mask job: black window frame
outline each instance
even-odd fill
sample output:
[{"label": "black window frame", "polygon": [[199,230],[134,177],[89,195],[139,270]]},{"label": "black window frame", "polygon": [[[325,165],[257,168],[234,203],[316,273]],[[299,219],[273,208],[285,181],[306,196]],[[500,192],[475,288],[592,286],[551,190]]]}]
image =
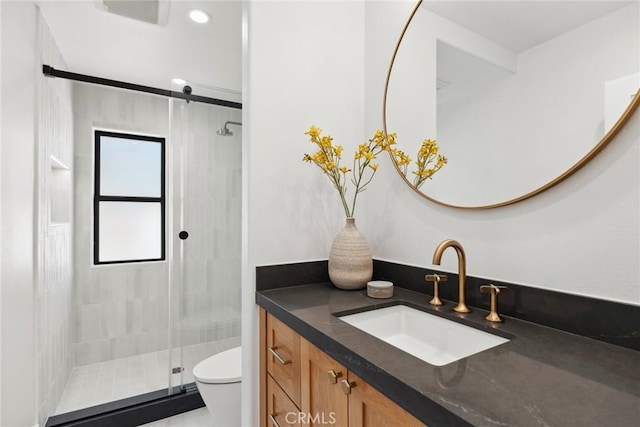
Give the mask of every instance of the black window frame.
[{"label": "black window frame", "polygon": [[[93,261],[94,265],[102,265],[147,262],[166,261],[166,138],[141,134],[135,134],[123,132],[100,130],[94,129],[94,150],[95,155],[94,172],[94,187],[93,226],[94,240]],[[102,261],[99,260],[99,208],[101,202],[128,202],[151,203],[160,203],[161,215],[160,227],[161,239],[161,254],[160,258],[122,260]],[[161,188],[160,197],[119,196],[115,195],[100,195],[100,175],[101,171],[100,154],[100,141],[103,136],[110,137],[160,143],[161,145]]]}]

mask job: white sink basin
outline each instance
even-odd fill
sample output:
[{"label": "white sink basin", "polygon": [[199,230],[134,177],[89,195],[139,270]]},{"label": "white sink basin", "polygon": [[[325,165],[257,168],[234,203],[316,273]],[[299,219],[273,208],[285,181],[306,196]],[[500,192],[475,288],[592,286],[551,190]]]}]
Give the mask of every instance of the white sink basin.
[{"label": "white sink basin", "polygon": [[509,340],[403,305],[387,307],[349,315],[341,316],[340,319],[367,333],[433,365],[442,366],[507,342]]}]

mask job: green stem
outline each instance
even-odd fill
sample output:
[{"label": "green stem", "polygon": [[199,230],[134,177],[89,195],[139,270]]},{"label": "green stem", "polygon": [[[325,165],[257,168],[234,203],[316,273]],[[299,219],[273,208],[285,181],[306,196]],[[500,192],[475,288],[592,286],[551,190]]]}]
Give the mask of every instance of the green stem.
[{"label": "green stem", "polygon": [[355,209],[356,204],[357,196],[360,191],[360,183],[362,179],[362,176],[364,172],[364,167],[365,169],[368,162],[366,160],[364,165],[360,164],[360,160],[359,162],[358,173],[358,177],[357,181],[354,180],[355,189],[353,199],[352,207],[351,212],[352,216],[353,216]]},{"label": "green stem", "polygon": [[340,193],[341,199],[345,213],[347,218],[352,217],[352,212],[349,212],[348,206],[344,195],[341,191]]},{"label": "green stem", "polygon": [[372,175],[366,183],[362,185],[361,189],[359,190],[360,192],[365,190],[365,188],[372,180],[374,176],[376,171],[373,171]]},{"label": "green stem", "polygon": [[345,195],[346,190],[344,185],[341,185],[339,171],[336,173],[332,173],[331,179],[333,182],[334,186],[339,193],[340,195],[342,204],[345,211],[346,216],[349,218],[350,214],[346,200]]}]

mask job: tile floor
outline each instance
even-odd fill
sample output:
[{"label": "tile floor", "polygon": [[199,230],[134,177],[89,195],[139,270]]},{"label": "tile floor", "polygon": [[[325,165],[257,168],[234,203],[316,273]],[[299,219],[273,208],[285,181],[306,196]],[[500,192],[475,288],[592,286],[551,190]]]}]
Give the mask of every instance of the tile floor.
[{"label": "tile floor", "polygon": [[[168,364],[169,350],[162,350],[157,352],[88,365],[80,366],[73,368],[55,414],[59,414],[100,404],[157,390],[168,388]],[[189,346],[185,346],[183,351],[184,383],[189,383],[194,381],[192,370],[197,363],[209,356],[233,347],[240,345],[240,336],[228,339]],[[180,380],[180,374],[175,374],[172,379],[173,385],[178,385]]]},{"label": "tile floor", "polygon": [[213,423],[206,407],[205,407],[168,418],[143,425],[145,427],[209,427],[213,426]]}]

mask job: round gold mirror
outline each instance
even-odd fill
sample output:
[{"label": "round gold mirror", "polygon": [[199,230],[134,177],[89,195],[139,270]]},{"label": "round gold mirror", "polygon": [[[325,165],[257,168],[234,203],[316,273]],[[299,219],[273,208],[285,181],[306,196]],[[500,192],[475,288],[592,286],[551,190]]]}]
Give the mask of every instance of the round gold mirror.
[{"label": "round gold mirror", "polygon": [[392,154],[397,171],[409,186],[425,198],[445,206],[467,209],[485,209],[509,205],[534,196],[558,184],[587,163],[618,133],[640,104],[640,5],[639,1],[531,1],[424,1],[420,0],[412,11],[398,41],[390,64],[384,93],[383,118],[385,130],[398,133],[398,148],[414,160],[424,139],[436,140],[448,163],[430,180],[415,186],[410,166],[406,171]]}]

